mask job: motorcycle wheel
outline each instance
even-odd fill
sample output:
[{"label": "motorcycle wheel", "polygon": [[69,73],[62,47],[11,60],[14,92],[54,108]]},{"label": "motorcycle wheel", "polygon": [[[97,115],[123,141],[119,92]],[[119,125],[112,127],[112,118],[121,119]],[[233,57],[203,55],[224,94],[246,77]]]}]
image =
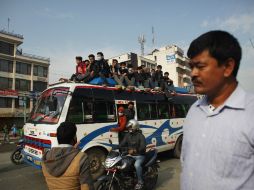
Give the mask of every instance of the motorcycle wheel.
[{"label": "motorcycle wheel", "polygon": [[22,148],[19,148],[17,149],[11,154],[10,158],[12,162],[13,163],[17,165],[19,165],[23,163],[24,161],[24,157],[22,153],[21,154]]},{"label": "motorcycle wheel", "polygon": [[110,181],[106,180],[102,181],[100,181],[96,186],[96,190],[120,190],[120,188],[115,180],[112,184],[111,187],[109,187],[110,185]]},{"label": "motorcycle wheel", "polygon": [[155,189],[157,183],[158,177],[158,170],[157,166],[153,165],[154,166],[150,166],[147,170],[146,174],[145,175],[145,188],[146,190],[150,190]]}]

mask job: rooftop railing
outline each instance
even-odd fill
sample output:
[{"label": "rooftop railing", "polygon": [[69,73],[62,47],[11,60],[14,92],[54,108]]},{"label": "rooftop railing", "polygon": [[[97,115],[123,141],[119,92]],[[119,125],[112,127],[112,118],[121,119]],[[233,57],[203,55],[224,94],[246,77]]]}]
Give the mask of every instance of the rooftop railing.
[{"label": "rooftop railing", "polygon": [[4,30],[3,28],[1,31],[0,29],[0,33],[8,35],[22,39],[24,39],[23,36],[24,35],[17,34],[13,32],[9,32]]}]

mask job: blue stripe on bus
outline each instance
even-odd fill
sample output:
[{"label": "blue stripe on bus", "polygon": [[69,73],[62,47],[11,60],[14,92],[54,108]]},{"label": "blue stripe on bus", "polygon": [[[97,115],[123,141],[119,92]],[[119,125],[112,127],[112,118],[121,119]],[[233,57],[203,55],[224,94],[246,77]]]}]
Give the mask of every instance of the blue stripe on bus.
[{"label": "blue stripe on bus", "polygon": [[[170,130],[169,131],[169,136],[177,131],[182,129],[182,127],[174,128],[171,127],[170,124],[169,120],[167,120],[158,128],[152,126],[146,125],[142,125],[139,127],[144,128],[149,128],[156,129],[155,132],[146,138],[146,142],[149,144],[150,143],[152,143],[152,139],[156,139],[156,146],[159,146],[167,144],[168,143],[163,142],[162,135],[163,131],[166,129]],[[91,141],[100,135],[101,135],[109,131],[111,128],[116,127],[116,124],[112,125],[109,125],[96,130],[90,133],[86,136],[80,140],[79,148],[81,149]],[[104,145],[113,147],[115,145],[107,144],[109,143],[104,143]],[[180,131],[179,133],[181,133]],[[102,142],[101,144],[103,144]]]},{"label": "blue stripe on bus", "polygon": [[82,148],[91,141],[95,138],[99,136],[100,135],[105,134],[103,133],[109,132],[110,129],[117,126],[116,125],[116,124],[112,125],[109,125],[96,130],[90,133],[86,136],[80,140],[79,148],[81,149]]}]

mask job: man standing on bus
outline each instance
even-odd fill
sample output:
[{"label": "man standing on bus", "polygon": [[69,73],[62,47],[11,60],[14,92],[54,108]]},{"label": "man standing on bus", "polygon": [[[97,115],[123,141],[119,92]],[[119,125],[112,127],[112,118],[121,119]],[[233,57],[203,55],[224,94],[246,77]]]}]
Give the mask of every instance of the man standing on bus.
[{"label": "man standing on bus", "polygon": [[49,189],[74,189],[89,190],[94,189],[93,184],[92,178],[90,173],[88,156],[83,152],[81,152],[73,146],[77,143],[76,134],[77,129],[76,125],[70,122],[63,122],[57,129],[57,138],[59,145],[56,147],[54,147],[43,155],[42,164],[42,170],[46,180]]},{"label": "man standing on bus", "polygon": [[241,58],[241,48],[236,38],[227,32],[223,31],[211,31],[202,35],[193,41],[190,46],[187,54],[190,59],[190,64],[192,80],[196,93],[206,96],[194,103],[189,111],[183,128],[184,134],[181,159],[182,163],[181,190],[226,190],[231,189],[238,190],[242,189],[247,190],[254,190],[254,122],[253,118],[254,114],[254,95],[248,93],[241,87],[236,78]]},{"label": "man standing on bus", "polygon": [[119,107],[118,110],[118,126],[117,128],[113,128],[109,130],[112,132],[118,132],[119,144],[121,143],[124,138],[124,137],[128,131],[126,130],[127,118],[125,114],[124,115],[125,110],[124,107]]}]

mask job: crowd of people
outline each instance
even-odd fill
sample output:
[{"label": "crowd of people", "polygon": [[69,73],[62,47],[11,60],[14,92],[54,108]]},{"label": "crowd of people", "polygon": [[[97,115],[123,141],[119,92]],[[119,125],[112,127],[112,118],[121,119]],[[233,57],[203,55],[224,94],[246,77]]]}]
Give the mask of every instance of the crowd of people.
[{"label": "crowd of people", "polygon": [[169,73],[167,72],[163,73],[161,65],[157,65],[156,69],[151,69],[142,65],[136,68],[132,67],[132,65],[127,66],[125,62],[120,63],[120,65],[116,59],[112,59],[112,65],[109,65],[102,52],[97,52],[97,59],[95,59],[95,55],[91,54],[87,57],[89,58],[85,60],[80,56],[76,56],[76,73],[71,76],[70,81],[88,83],[99,76],[102,80],[102,86],[109,86],[107,78],[115,79],[116,84],[124,88],[128,87],[132,87],[142,89],[156,89],[164,91],[174,92],[174,86],[173,82],[169,77]]}]

